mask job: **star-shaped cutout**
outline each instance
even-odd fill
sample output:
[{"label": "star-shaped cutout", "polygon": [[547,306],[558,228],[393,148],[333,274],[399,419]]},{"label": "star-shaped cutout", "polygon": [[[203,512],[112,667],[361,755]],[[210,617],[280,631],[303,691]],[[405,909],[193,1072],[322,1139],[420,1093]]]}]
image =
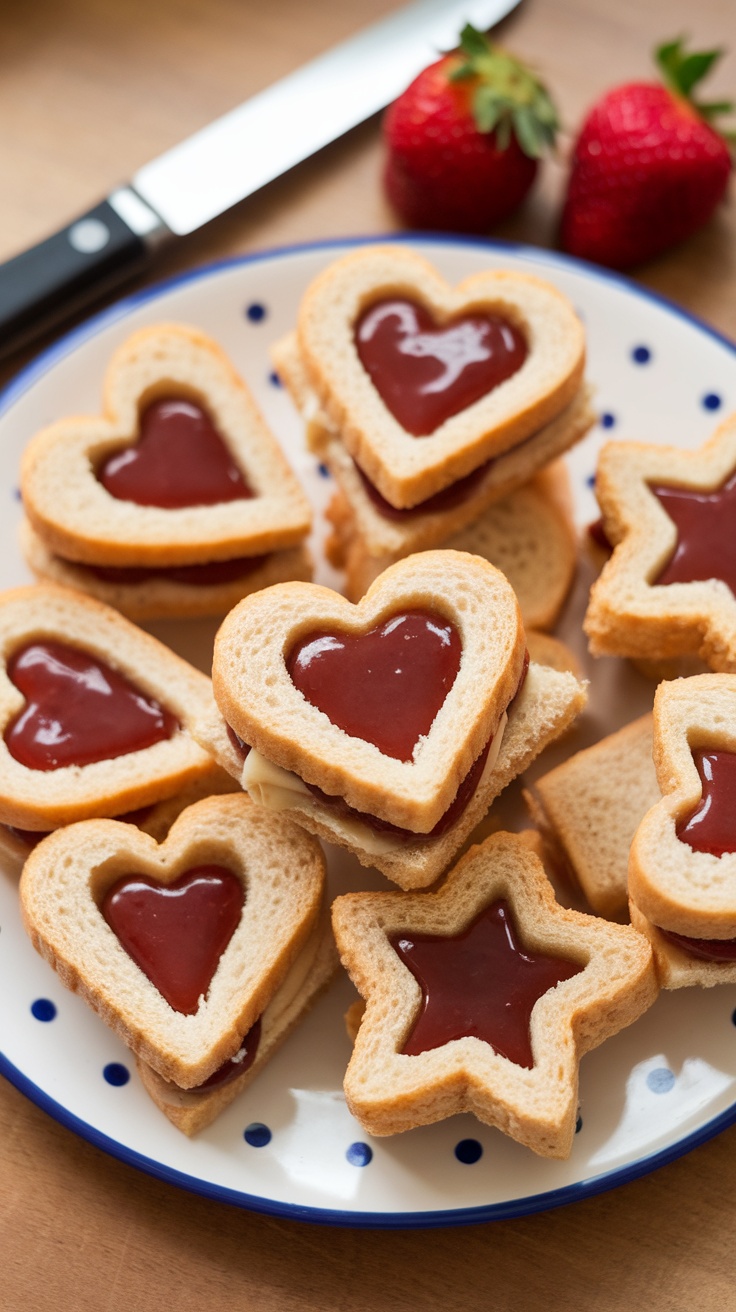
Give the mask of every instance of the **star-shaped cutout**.
[{"label": "star-shaped cutout", "polygon": [[[578,1057],[639,1016],[658,993],[649,946],[634,930],[560,907],[538,858],[519,836],[500,832],[468,852],[435,893],[355,893],[338,898],[333,906],[333,925],[343,962],[367,1004],[344,1083],[348,1106],[366,1130],[377,1135],[391,1134],[468,1110],[544,1156],[565,1157],[570,1153],[577,1118]],[[520,1035],[505,1056],[501,1049],[508,1040],[489,1016],[489,1007],[512,1016],[511,1037]],[[430,955],[429,1003],[409,963],[417,948],[416,965],[424,972]],[[512,977],[529,969],[531,984],[520,1004]],[[467,1003],[459,1001],[463,974],[471,989]],[[435,968],[438,947],[452,971]],[[456,964],[469,944],[472,962],[465,953],[460,971]]]},{"label": "star-shaped cutout", "polygon": [[732,415],[698,451],[628,442],[608,443],[601,451],[596,479],[596,491],[602,511],[604,531],[615,548],[593,588],[584,625],[593,655],[612,654],[655,661],[688,656],[699,657],[715,670],[736,672],[736,415]]},{"label": "star-shaped cutout", "polygon": [[[736,730],[736,675],[706,674],[660,684],[654,702],[653,752],[662,799],[645,814],[631,846],[628,882],[633,921],[651,939],[662,984],[666,987],[736,981],[736,962],[724,959],[722,950],[709,951],[709,940],[736,940]],[[673,947],[669,935],[701,941],[702,949],[695,955]]]}]

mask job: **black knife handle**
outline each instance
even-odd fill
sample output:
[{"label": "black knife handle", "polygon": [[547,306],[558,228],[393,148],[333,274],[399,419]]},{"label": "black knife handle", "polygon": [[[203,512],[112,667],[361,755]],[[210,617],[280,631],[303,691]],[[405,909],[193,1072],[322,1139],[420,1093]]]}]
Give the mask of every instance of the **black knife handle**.
[{"label": "black knife handle", "polygon": [[146,262],[147,243],[129,227],[106,199],[63,229],[35,246],[0,265],[0,356],[11,353],[20,344],[80,307],[111,285],[132,273]]}]

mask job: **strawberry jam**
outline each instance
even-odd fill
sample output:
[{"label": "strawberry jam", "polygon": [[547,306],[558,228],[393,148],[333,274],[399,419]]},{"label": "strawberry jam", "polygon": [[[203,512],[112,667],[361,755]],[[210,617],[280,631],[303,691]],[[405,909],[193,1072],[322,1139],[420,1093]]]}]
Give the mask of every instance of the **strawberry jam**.
[{"label": "strawberry jam", "polygon": [[157,701],[143,693],[103,661],[84,650],[54,641],[37,641],[16,652],[6,666],[9,678],[26,697],[27,704],[11,721],[3,735],[10,754],[28,769],[48,771],[67,766],[81,766],[142,750],[173,736],[179,726],[175,717]]},{"label": "strawberry jam", "polygon": [[465,314],[439,327],[425,307],[406,298],[377,301],[362,313],[355,327],[355,345],[361,362],[388,410],[407,432],[417,437],[429,435],[448,419],[475,403],[521,369],[529,350],[522,334],[511,322],[496,314]]},{"label": "strawberry jam", "polygon": [[313,706],[324,712],[333,723],[352,736],[373,743],[383,754],[409,762],[419,739],[428,733],[454,682],[460,666],[462,648],[458,632],[449,621],[431,612],[412,611],[396,614],[363,634],[311,632],[292,649],[287,658],[287,669],[295,686]]},{"label": "strawberry jam", "polygon": [[702,797],[694,812],[677,825],[677,837],[695,851],[709,853],[717,857],[736,850],[736,753],[721,750],[695,749],[692,754],[702,785]]},{"label": "strawberry jam", "polygon": [[695,958],[712,962],[736,962],[736,939],[725,940],[713,939],[702,939],[683,935],[658,927],[659,931],[665,939]]},{"label": "strawberry jam", "polygon": [[238,1052],[219,1067],[203,1082],[189,1091],[193,1092],[202,1091],[227,1084],[251,1068],[257,1055],[261,1033],[261,1018],[259,1017],[254,1023],[244,1037]]},{"label": "strawberry jam", "polygon": [[157,568],[132,566],[124,567],[101,565],[84,565],[74,562],[74,568],[85,570],[101,580],[115,584],[134,585],[156,580],[168,581],[196,587],[216,586],[244,578],[262,566],[268,558],[265,554],[260,556],[242,557],[184,565]]},{"label": "strawberry jam", "polygon": [[167,509],[216,504],[250,497],[254,495],[209,416],[198,404],[185,399],[169,398],[153,402],[140,414],[140,440],[108,457],[97,471],[97,477],[112,497],[144,506],[154,506]]},{"label": "strawberry jam", "polygon": [[658,585],[720,579],[736,594],[736,536],[733,531],[736,508],[736,472],[721,487],[709,491],[652,484],[651,489],[677,528],[677,541],[673,555],[654,582]]},{"label": "strawberry jam", "polygon": [[438,513],[452,509],[461,504],[472,494],[494,462],[491,460],[427,499],[410,508],[396,508],[385,498],[357,464],[355,466],[363,487],[370,500],[383,517],[398,521],[402,521],[424,514]]},{"label": "strawberry jam", "polygon": [[203,865],[186,871],[169,885],[163,885],[146,876],[132,875],[120,878],[105,895],[100,908],[105,919],[127,953],[175,1011],[190,1015],[197,1012],[200,999],[206,995],[221,957],[239,923],[244,903],[243,884],[232,871],[218,865]]},{"label": "strawberry jam", "polygon": [[422,1007],[401,1050],[406,1055],[417,1055],[463,1037],[477,1037],[490,1045],[497,1053],[524,1068],[534,1067],[529,1020],[535,1003],[555,985],[580,973],[584,967],[569,960],[527,951],[520,943],[507,901],[500,900],[483,910],[463,932],[451,936],[401,932],[390,935],[391,945],[419,983],[422,991]]}]

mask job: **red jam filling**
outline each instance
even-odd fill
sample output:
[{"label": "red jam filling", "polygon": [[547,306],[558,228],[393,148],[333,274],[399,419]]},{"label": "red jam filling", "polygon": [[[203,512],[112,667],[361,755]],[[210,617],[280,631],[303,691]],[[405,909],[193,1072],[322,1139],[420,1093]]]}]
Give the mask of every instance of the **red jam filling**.
[{"label": "red jam filling", "polygon": [[477,1037],[517,1065],[531,1069],[534,1063],[530,1035],[530,1018],[535,1003],[555,985],[580,973],[584,967],[568,960],[526,950],[520,942],[507,901],[499,900],[484,910],[461,934],[450,936],[401,932],[390,935],[391,945],[416,978],[422,990],[422,1008],[401,1051],[407,1055],[417,1055],[463,1037]]},{"label": "red jam filling", "polygon": [[156,568],[137,567],[133,566],[123,567],[96,565],[81,565],[77,562],[73,562],[75,568],[87,571],[99,579],[115,584],[134,585],[148,582],[157,579],[198,587],[216,586],[246,577],[262,566],[268,558],[267,554],[185,565]]},{"label": "red jam filling", "polygon": [[206,995],[220,959],[239,923],[244,903],[243,884],[232,871],[218,865],[203,865],[186,871],[169,885],[163,885],[146,876],[132,875],[120,878],[105,895],[100,908],[105,919],[127,953],[175,1011],[189,1015],[197,1013],[200,998]]},{"label": "red jam filling", "polygon": [[216,504],[250,497],[254,495],[209,416],[197,403],[180,398],[167,398],[153,402],[140,414],[138,442],[109,456],[96,472],[98,479],[113,498],[144,506],[154,506],[167,509]]},{"label": "red jam filling", "polygon": [[474,491],[494,462],[492,459],[429,498],[410,508],[396,508],[384,497],[355,461],[355,467],[368,497],[382,516],[395,521],[402,521],[424,514],[436,513],[452,509],[464,502]]},{"label": "red jam filling", "polygon": [[736,939],[727,940],[703,939],[683,935],[657,927],[664,938],[693,957],[712,962],[729,962],[736,961]]},{"label": "red jam filling", "polygon": [[610,554],[613,549],[612,545],[605,531],[602,518],[599,518],[588,525],[587,531],[590,538],[599,548]]},{"label": "red jam filling", "polygon": [[238,1052],[219,1067],[205,1081],[188,1091],[198,1092],[228,1084],[251,1068],[256,1058],[261,1034],[261,1018],[259,1017],[244,1037]]},{"label": "red jam filling", "polygon": [[736,514],[736,472],[719,488],[710,491],[651,484],[651,489],[677,528],[677,542],[673,555],[654,582],[658,585],[714,579],[722,580],[736,595],[736,536],[733,530]]},{"label": "red jam filling", "polygon": [[721,750],[697,749],[693,751],[693,758],[702,786],[702,797],[694,812],[679,822],[676,832],[678,838],[693,850],[708,853],[720,858],[725,853],[736,851],[736,753]]},{"label": "red jam filling", "polygon": [[497,314],[465,314],[439,327],[425,307],[408,299],[394,298],[373,303],[360,317],[355,326],[355,343],[359,358],[386,407],[407,432],[418,437],[432,434],[443,422],[478,401],[520,369],[529,353],[524,337],[512,323]]},{"label": "red jam filling", "polygon": [[81,766],[142,750],[172,736],[179,726],[177,720],[165,707],[143,693],[103,661],[83,650],[55,641],[37,641],[16,652],[6,666],[9,678],[27,699],[27,704],[9,724],[4,736],[10,755],[29,769],[48,771],[67,766]]},{"label": "red jam filling", "polygon": [[326,714],[331,722],[352,736],[372,743],[384,754],[403,761],[411,760],[416,743],[428,733],[458,674],[462,652],[460,637],[451,622],[431,612],[413,611],[394,615],[364,634],[314,632],[307,635],[288,654],[286,665],[293,683],[310,703]]}]

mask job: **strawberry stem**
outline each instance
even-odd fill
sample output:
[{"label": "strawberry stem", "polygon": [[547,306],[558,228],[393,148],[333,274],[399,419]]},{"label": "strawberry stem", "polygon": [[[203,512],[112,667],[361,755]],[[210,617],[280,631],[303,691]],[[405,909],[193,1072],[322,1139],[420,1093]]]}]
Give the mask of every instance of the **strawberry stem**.
[{"label": "strawberry stem", "polygon": [[[673,93],[687,100],[703,119],[709,122],[720,114],[733,112],[734,103],[729,101],[707,102],[699,102],[694,99],[691,93],[696,86],[710,71],[725,52],[719,49],[703,52],[688,53],[685,47],[685,38],[680,37],[659,46],[655,52],[655,59],[663,75],[666,84]],[[723,133],[726,138],[731,134]]]},{"label": "strawberry stem", "polygon": [[486,134],[494,133],[498,149],[507,149],[513,134],[524,153],[531,158],[537,158],[553,148],[558,124],[556,108],[546,88],[527,67],[506,52],[491,44],[487,37],[470,24],[465,24],[460,37],[460,63],[448,74],[451,81],[473,80],[475,84],[471,104],[474,119],[479,132]]}]

